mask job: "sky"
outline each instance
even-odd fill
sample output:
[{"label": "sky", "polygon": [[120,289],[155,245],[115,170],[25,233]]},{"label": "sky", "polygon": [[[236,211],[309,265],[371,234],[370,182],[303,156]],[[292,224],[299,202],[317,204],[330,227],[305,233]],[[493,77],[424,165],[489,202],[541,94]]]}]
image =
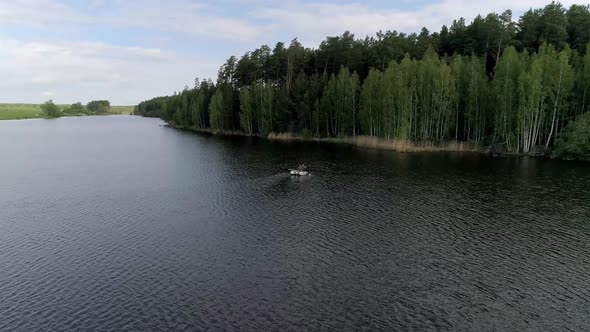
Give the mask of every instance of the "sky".
[{"label": "sky", "polygon": [[[339,1],[323,0],[220,0],[216,1],[168,0],[0,0],[0,102],[40,103],[50,99],[63,104],[101,99],[109,99],[113,105],[133,105],[143,100],[181,90],[185,85],[192,86],[196,77],[216,79],[218,67],[231,55],[239,55],[265,44],[273,46],[279,41],[288,42],[296,37],[306,47],[314,48],[327,36],[341,35],[347,29],[359,37],[373,35],[380,30],[397,30],[403,32],[418,32],[423,26],[432,31],[439,31],[441,26],[461,16],[470,21],[477,15],[513,9],[515,19],[527,9],[543,7],[550,0],[398,0]],[[560,1],[567,7],[576,1]]]}]

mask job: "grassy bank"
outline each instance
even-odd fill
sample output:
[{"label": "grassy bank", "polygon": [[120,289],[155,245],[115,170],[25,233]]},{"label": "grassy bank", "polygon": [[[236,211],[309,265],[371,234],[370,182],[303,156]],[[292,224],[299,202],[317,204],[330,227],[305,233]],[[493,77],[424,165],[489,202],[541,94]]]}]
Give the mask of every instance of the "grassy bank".
[{"label": "grassy bank", "polygon": [[307,137],[290,133],[271,133],[265,136],[257,135],[250,135],[240,131],[232,131],[208,129],[202,129],[193,127],[187,128],[177,127],[173,125],[169,125],[170,127],[202,133],[224,136],[242,136],[257,137],[274,141],[291,141],[314,142],[352,145],[357,147],[406,153],[413,152],[457,152],[490,153],[488,148],[477,147],[473,144],[465,142],[446,142],[441,144],[437,144],[428,142],[419,143],[406,140],[390,139],[385,139],[376,137],[364,136],[333,138],[321,138]]},{"label": "grassy bank", "polygon": [[39,104],[0,104],[0,120],[9,120],[24,119],[39,118],[43,117],[41,109]]},{"label": "grassy bank", "polygon": [[110,114],[123,115],[128,115],[132,114],[135,106],[111,106],[111,108],[109,112]]},{"label": "grassy bank", "polygon": [[[43,114],[41,110],[41,104],[30,104],[8,103],[0,103],[0,120],[16,120],[23,119],[44,118]],[[119,115],[127,115],[132,113],[134,106],[112,106],[108,114]],[[84,115],[86,114],[64,114],[64,116],[71,116]],[[57,105],[64,109],[70,105]]]}]

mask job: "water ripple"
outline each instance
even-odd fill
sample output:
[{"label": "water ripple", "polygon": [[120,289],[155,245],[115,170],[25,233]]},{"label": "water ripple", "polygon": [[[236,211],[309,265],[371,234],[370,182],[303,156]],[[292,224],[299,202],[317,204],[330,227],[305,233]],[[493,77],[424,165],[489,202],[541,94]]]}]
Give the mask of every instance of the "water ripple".
[{"label": "water ripple", "polygon": [[[0,172],[0,331],[32,331],[111,330],[115,331],[276,330],[586,330],[590,323],[590,205],[590,172],[585,165],[534,159],[489,159],[471,155],[445,155],[398,154],[327,145],[299,143],[283,144],[252,140],[200,136],[160,127],[157,120],[128,117],[91,117],[77,119],[0,123],[0,147],[6,172]],[[304,161],[313,171],[312,178],[292,178],[283,171]]]}]

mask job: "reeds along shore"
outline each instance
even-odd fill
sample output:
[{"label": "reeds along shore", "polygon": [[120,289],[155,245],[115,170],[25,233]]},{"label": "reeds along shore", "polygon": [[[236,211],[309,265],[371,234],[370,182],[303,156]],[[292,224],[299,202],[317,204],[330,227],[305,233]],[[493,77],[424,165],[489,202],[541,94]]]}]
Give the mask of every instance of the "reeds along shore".
[{"label": "reeds along shore", "polygon": [[291,141],[314,142],[319,142],[351,145],[363,148],[380,150],[384,150],[407,153],[414,152],[463,152],[490,153],[490,148],[478,148],[473,144],[466,142],[456,142],[452,141],[441,144],[435,144],[430,142],[418,143],[407,140],[389,139],[361,135],[353,137],[331,138],[324,138],[306,137],[291,133],[271,133],[265,136],[261,135],[252,135],[239,131],[216,130],[208,128],[202,129],[193,127],[187,128],[180,127],[169,124],[172,128],[187,130],[200,133],[223,136],[235,136],[256,137],[266,139],[273,141],[281,141],[286,142]]},{"label": "reeds along shore", "polygon": [[271,133],[266,137],[271,140],[284,141],[291,141],[295,140],[327,142],[354,145],[359,147],[382,150],[387,150],[400,152],[481,152],[485,149],[478,149],[472,144],[464,142],[448,142],[441,144],[435,144],[430,142],[420,143],[412,142],[408,140],[390,139],[360,135],[354,137],[332,138],[314,138],[308,139],[304,137],[287,133]]}]

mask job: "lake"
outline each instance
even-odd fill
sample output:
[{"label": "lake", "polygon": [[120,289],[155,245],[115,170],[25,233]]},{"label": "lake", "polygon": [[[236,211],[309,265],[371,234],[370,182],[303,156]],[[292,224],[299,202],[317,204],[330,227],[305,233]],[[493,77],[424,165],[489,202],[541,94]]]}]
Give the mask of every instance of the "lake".
[{"label": "lake", "polygon": [[[590,164],[527,158],[490,158],[473,154],[402,154],[329,144],[272,142],[252,138],[204,136],[164,127],[160,120],[128,116],[108,116],[0,122],[0,330],[26,331],[93,330],[97,331],[285,330],[586,330],[590,325]],[[313,175],[306,178],[290,178],[285,169],[306,163]]]}]

